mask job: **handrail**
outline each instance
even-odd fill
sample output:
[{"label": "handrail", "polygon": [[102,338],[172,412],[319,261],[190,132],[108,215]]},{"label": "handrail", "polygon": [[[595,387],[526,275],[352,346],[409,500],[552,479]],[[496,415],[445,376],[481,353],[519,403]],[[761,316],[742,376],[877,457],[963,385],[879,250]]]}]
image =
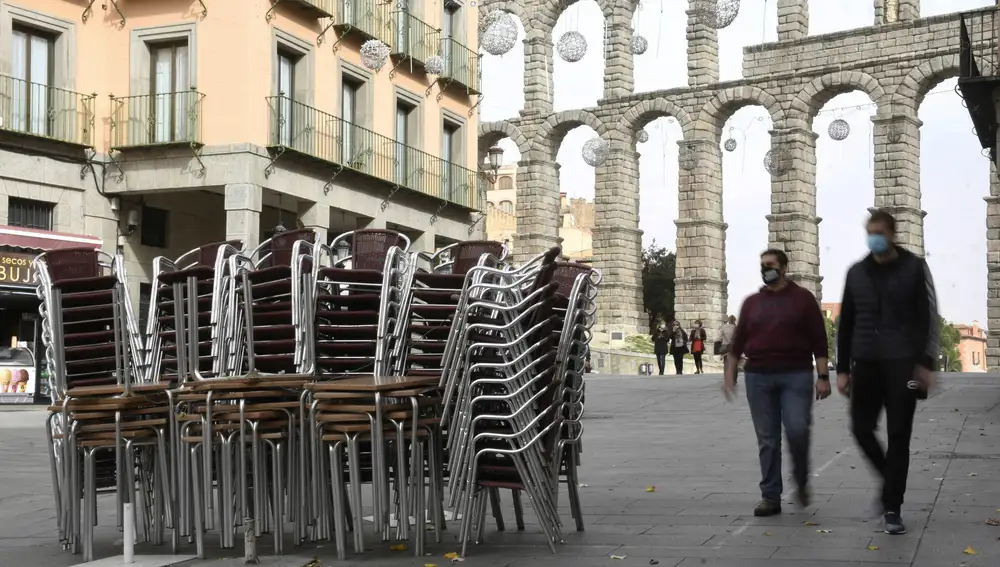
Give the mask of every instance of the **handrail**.
[{"label": "handrail", "polygon": [[193,88],[185,91],[118,97],[111,95],[112,109],[110,120],[111,149],[115,149],[183,144],[202,145],[202,136],[201,103],[205,96]]},{"label": "handrail", "polygon": [[407,57],[416,62],[425,63],[432,56],[437,55],[440,50],[440,30],[421,20],[405,10],[396,10],[391,13],[390,26],[393,38],[392,53]]},{"label": "handrail", "polygon": [[453,38],[448,37],[441,40],[441,51],[445,61],[445,68],[442,76],[466,87],[470,94],[480,94],[480,87],[481,71],[479,54]]},{"label": "handrail", "polygon": [[94,147],[95,113],[96,94],[86,95],[69,90],[29,81],[0,73],[0,130],[29,135],[87,147]]},{"label": "handrail", "polygon": [[354,30],[358,31],[368,37],[381,40],[388,45],[393,45],[393,36],[389,21],[391,8],[395,6],[396,2],[381,2],[377,0],[337,0],[337,12],[334,27],[343,32]]}]

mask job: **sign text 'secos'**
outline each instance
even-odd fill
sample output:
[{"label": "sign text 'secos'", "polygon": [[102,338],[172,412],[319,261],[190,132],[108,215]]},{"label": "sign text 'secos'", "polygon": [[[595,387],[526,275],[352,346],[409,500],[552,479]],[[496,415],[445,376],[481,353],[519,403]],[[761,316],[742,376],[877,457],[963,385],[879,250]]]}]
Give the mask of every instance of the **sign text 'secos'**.
[{"label": "sign text 'secos'", "polygon": [[27,254],[21,254],[4,252],[0,252],[0,284],[30,285],[33,282],[32,263],[34,256]]}]

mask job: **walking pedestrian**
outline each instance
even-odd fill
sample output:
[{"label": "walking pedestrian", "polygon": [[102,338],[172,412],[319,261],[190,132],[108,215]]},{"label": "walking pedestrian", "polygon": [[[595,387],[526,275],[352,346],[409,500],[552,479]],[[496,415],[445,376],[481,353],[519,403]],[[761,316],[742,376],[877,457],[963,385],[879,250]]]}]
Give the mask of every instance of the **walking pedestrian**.
[{"label": "walking pedestrian", "polygon": [[683,356],[688,353],[688,337],[678,321],[674,321],[672,325],[672,331],[670,336],[671,340],[671,353],[673,358],[676,375],[683,375]]},{"label": "walking pedestrian", "polygon": [[670,339],[666,329],[666,325],[661,322],[653,338],[654,350],[660,376],[664,375],[666,358],[669,351]]},{"label": "walking pedestrian", "polygon": [[[747,397],[758,443],[761,477],[760,487],[762,499],[753,512],[755,516],[769,516],[781,513],[782,477],[781,431],[784,427],[793,464],[793,476],[797,486],[796,499],[801,508],[810,505],[810,496],[808,484],[811,414],[814,391],[816,400],[828,398],[831,390],[827,368],[827,341],[825,323],[817,300],[809,291],[786,279],[788,257],[782,250],[768,249],[760,256],[763,287],[744,301],[729,351],[730,360],[722,388],[728,400],[733,398],[739,357],[745,353],[747,357],[745,370]],[[814,387],[813,358],[819,375]]]},{"label": "walking pedestrian", "polygon": [[[853,435],[867,459],[878,474],[882,483],[879,501],[886,534],[902,534],[907,531],[901,515],[908,473],[911,434],[917,400],[925,398],[934,381],[933,373],[940,348],[940,328],[935,289],[929,268],[925,260],[895,244],[896,222],[892,215],[876,210],[867,221],[867,242],[870,254],[850,268],[846,276],[837,337],[837,385],[842,395],[849,396]],[[875,434],[880,414],[884,408],[886,416],[887,448],[883,449]]]},{"label": "walking pedestrian", "polygon": [[695,324],[689,335],[691,347],[691,351],[695,364],[696,374],[703,374],[703,369],[702,358],[704,353],[707,336],[706,332],[702,326],[702,323],[699,319]]},{"label": "walking pedestrian", "polygon": [[[729,353],[736,326],[736,316],[730,315],[728,319],[722,326],[720,330],[719,353],[723,358],[724,370],[723,374],[725,376],[730,360]],[[738,381],[738,375],[734,379]]]}]

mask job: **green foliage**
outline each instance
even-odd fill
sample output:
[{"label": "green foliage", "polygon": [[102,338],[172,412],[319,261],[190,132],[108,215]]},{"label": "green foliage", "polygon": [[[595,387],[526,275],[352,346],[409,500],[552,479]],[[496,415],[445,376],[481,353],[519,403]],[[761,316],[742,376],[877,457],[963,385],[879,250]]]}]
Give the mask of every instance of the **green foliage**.
[{"label": "green foliage", "polygon": [[940,371],[953,372],[960,372],[962,368],[958,347],[960,340],[960,334],[951,323],[945,321],[943,317],[939,317],[941,329],[940,339],[940,346],[942,358],[938,362]]},{"label": "green foliage", "polygon": [[828,317],[824,317],[826,329],[826,333],[828,344],[828,358],[832,361],[834,360],[834,356],[836,336],[836,323]]},{"label": "green foliage", "polygon": [[654,347],[651,337],[648,335],[637,334],[626,337],[623,350],[630,352],[649,354],[654,354]]},{"label": "green foliage", "polygon": [[664,247],[658,246],[654,240],[647,248],[642,251],[642,279],[644,308],[648,315],[650,334],[654,331],[659,321],[669,322],[673,320],[675,316],[674,306],[675,300],[674,282],[676,258],[674,253],[669,251]]}]

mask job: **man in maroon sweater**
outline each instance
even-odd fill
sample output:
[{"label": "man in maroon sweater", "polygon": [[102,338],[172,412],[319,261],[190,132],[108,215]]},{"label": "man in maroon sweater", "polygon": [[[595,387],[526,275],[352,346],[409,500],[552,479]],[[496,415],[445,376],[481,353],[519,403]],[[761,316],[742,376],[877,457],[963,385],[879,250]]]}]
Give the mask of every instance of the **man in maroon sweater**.
[{"label": "man in maroon sweater", "polygon": [[[744,300],[728,355],[732,361],[739,361],[741,355],[746,355],[745,380],[748,400],[759,448],[762,500],[754,510],[754,516],[770,516],[781,512],[782,479],[781,430],[784,424],[793,463],[793,475],[797,485],[797,502],[802,508],[809,505],[808,473],[811,413],[814,390],[816,399],[824,399],[830,395],[826,328],[818,302],[812,293],[785,279],[788,257],[782,250],[770,249],[761,254],[761,271],[764,288]],[[722,386],[727,399],[732,399],[735,389],[737,363],[730,362]],[[814,387],[814,358],[819,374]]]}]

